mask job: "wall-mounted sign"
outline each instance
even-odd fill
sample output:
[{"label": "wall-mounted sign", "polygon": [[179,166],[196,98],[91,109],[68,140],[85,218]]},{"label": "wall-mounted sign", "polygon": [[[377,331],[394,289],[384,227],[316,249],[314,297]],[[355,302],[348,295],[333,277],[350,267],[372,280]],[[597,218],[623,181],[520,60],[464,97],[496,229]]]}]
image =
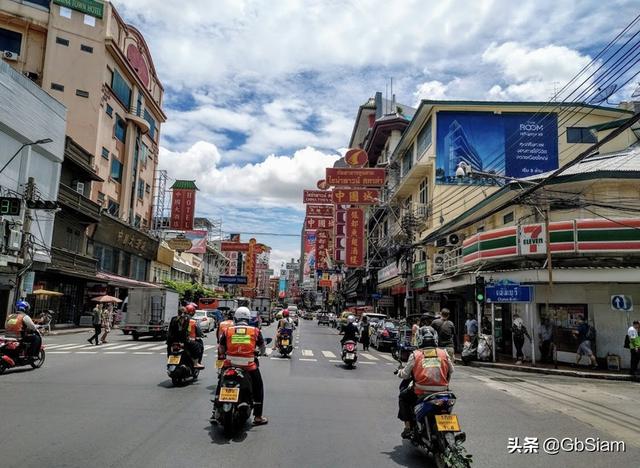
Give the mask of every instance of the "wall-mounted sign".
[{"label": "wall-mounted sign", "polygon": [[172,200],[170,225],[171,229],[185,231],[189,231],[193,229],[193,221],[195,213],[196,189],[194,188],[178,188],[181,181],[176,181],[172,193]]},{"label": "wall-mounted sign", "polygon": [[396,277],[399,275],[399,270],[395,262],[382,268],[378,272],[378,283],[381,283],[387,281]]},{"label": "wall-mounted sign", "polygon": [[330,253],[329,251],[331,244],[331,231],[325,229],[321,229],[316,231],[316,242],[315,246],[316,252],[316,269],[320,270],[324,270],[328,267],[327,263],[327,259]]},{"label": "wall-mounted sign", "polygon": [[221,244],[221,252],[247,252],[249,249],[249,243],[232,242],[223,241]]},{"label": "wall-mounted sign", "polygon": [[385,170],[377,168],[354,169],[338,168],[326,168],[326,180],[331,186],[370,187],[379,187],[385,184]]},{"label": "wall-mounted sign", "polygon": [[346,249],[346,255],[345,264],[349,267],[358,267],[363,266],[364,258],[364,211],[360,208],[350,208],[347,210],[346,223],[347,228]]},{"label": "wall-mounted sign", "polygon": [[362,149],[358,148],[350,149],[345,153],[344,159],[347,164],[352,167],[363,167],[368,161],[368,155],[366,151]]},{"label": "wall-mounted sign", "polygon": [[624,311],[629,312],[633,311],[633,303],[632,296],[622,295],[611,295],[611,306],[612,310],[617,311]]},{"label": "wall-mounted sign", "polygon": [[532,225],[520,226],[519,239],[519,247],[520,255],[533,255],[546,254],[547,250],[545,224],[534,224]]},{"label": "wall-mounted sign", "polygon": [[191,240],[187,239],[183,234],[180,234],[174,238],[168,240],[167,243],[170,248],[178,252],[183,252],[191,249],[193,245]]},{"label": "wall-mounted sign", "polygon": [[334,207],[331,205],[317,205],[308,204],[306,207],[306,217],[327,218],[333,218],[334,214]]},{"label": "wall-mounted sign", "polygon": [[330,186],[329,185],[326,181],[325,179],[322,179],[317,182],[317,188],[320,190],[328,190]]},{"label": "wall-mounted sign", "polygon": [[379,203],[380,199],[380,191],[373,189],[335,189],[332,193],[332,199],[335,204],[347,204],[370,205]]},{"label": "wall-mounted sign", "polygon": [[94,0],[53,0],[53,3],[93,16],[102,20],[104,12],[104,3]]},{"label": "wall-mounted sign", "polygon": [[218,280],[218,284],[240,285],[244,285],[247,284],[247,277],[245,276],[235,276],[221,275]]},{"label": "wall-mounted sign", "polygon": [[334,222],[333,218],[305,218],[305,229],[309,230],[322,229],[332,229],[334,226]]},{"label": "wall-mounted sign", "polygon": [[328,288],[332,287],[332,281],[329,279],[323,279],[318,282],[319,287],[328,287]]},{"label": "wall-mounted sign", "polygon": [[489,303],[530,303],[533,299],[533,286],[524,286],[517,284],[498,284],[486,286],[485,291],[486,301]]},{"label": "wall-mounted sign", "polygon": [[331,192],[327,191],[317,190],[304,190],[303,195],[303,203],[326,204],[332,204]]}]

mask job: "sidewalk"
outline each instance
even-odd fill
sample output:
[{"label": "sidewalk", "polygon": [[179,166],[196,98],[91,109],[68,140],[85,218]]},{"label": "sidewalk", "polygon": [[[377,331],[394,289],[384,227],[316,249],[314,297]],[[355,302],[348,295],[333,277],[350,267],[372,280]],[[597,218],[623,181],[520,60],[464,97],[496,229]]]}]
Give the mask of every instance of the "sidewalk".
[{"label": "sidewalk", "polygon": [[[557,370],[553,364],[542,363],[538,363],[534,366],[529,363],[518,365],[511,363],[474,361],[469,364],[470,367],[492,368],[498,370],[506,370],[523,372],[584,378],[624,381],[632,381],[634,380],[625,370],[617,372],[605,370],[594,370],[584,367],[574,368],[564,363],[559,363]],[[461,359],[456,356],[455,363],[463,365]]]}]

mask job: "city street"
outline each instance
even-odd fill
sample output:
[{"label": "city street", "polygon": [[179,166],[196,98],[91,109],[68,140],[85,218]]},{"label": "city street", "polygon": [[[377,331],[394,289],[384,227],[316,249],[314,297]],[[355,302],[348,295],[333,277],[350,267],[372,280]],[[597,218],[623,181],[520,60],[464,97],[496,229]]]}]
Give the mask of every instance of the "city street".
[{"label": "city street", "polygon": [[[396,419],[398,378],[392,374],[396,365],[387,353],[361,353],[358,366],[352,370],[344,369],[339,360],[338,335],[335,329],[318,326],[315,321],[301,321],[297,334],[297,347],[291,359],[280,359],[275,352],[260,360],[266,388],[265,415],[271,420],[266,427],[248,427],[245,435],[229,441],[208,422],[211,407],[209,400],[215,384],[215,338],[212,332],[207,340],[206,369],[195,384],[175,389],[166,375],[164,344],[142,338],[138,343],[114,330],[109,344],[96,347],[86,344],[87,333],[44,338],[49,350],[43,368],[11,370],[1,377],[2,422],[0,433],[4,455],[2,463],[5,467],[80,466],[165,467],[198,466],[235,467],[319,467],[350,466],[354,467],[429,466],[425,456],[400,439],[401,423]],[[640,416],[637,404],[638,386],[632,383],[582,380],[456,366],[452,387],[458,398],[455,410],[467,435],[466,449],[474,456],[474,467],[601,467],[636,466],[640,452],[637,426]],[[571,453],[555,455],[537,454],[508,454],[509,437],[563,438],[568,437],[626,441],[626,453]],[[273,336],[274,326],[264,328],[265,337]]]}]

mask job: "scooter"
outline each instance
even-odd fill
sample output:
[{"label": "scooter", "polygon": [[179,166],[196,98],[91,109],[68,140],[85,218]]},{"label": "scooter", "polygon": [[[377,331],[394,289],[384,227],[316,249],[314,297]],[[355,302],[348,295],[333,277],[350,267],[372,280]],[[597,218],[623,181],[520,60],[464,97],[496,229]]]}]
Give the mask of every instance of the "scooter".
[{"label": "scooter", "polygon": [[292,330],[282,329],[278,340],[278,348],[279,352],[282,357],[286,357],[293,352],[292,337]]},{"label": "scooter", "polygon": [[35,369],[39,368],[44,364],[45,358],[45,346],[42,344],[38,353],[36,356],[31,356],[28,352],[28,348],[29,344],[14,338],[6,337],[0,337],[0,374],[3,374],[6,370],[11,368],[29,365]]},{"label": "scooter", "polygon": [[190,355],[185,349],[183,343],[172,343],[167,360],[167,374],[171,379],[174,386],[181,386],[189,377],[193,381],[197,380],[199,374],[199,370],[194,368],[193,358]]},{"label": "scooter", "polygon": [[480,334],[471,342],[465,342],[461,353],[461,357],[463,364],[467,365],[471,362],[476,360],[481,361],[487,361],[491,359],[492,353],[492,339],[491,335]]},{"label": "scooter", "polygon": [[350,369],[354,367],[354,366],[357,361],[357,342],[349,340],[344,342],[342,349],[342,359],[346,367]]}]

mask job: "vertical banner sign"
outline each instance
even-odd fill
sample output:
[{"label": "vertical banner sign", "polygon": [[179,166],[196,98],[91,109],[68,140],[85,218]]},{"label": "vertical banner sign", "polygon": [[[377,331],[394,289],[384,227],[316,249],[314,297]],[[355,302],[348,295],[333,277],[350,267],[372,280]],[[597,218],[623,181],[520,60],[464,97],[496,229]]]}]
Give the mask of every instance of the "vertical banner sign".
[{"label": "vertical banner sign", "polygon": [[346,209],[344,205],[336,205],[334,219],[335,223],[334,230],[334,259],[340,262],[344,262],[345,258],[346,238]]},{"label": "vertical banner sign", "polygon": [[252,238],[249,242],[249,246],[246,258],[245,267],[245,271],[247,278],[247,287],[253,289],[256,285],[256,258],[257,254],[256,239]]},{"label": "vertical banner sign", "polygon": [[304,254],[303,277],[304,280],[310,279],[311,276],[311,272],[315,271],[315,251],[316,235],[315,231],[304,230]]},{"label": "vertical banner sign", "polygon": [[174,230],[189,231],[193,230],[193,223],[195,211],[196,192],[197,188],[193,181],[180,180],[176,180],[172,187],[172,200],[170,226]]},{"label": "vertical banner sign", "polygon": [[325,270],[328,268],[327,263],[327,257],[329,253],[330,244],[331,238],[331,231],[325,229],[316,231],[316,270]]},{"label": "vertical banner sign", "polygon": [[364,256],[364,211],[360,208],[348,208],[346,214],[346,226],[347,230],[346,247],[346,257],[345,264],[349,267],[359,267],[363,266]]}]

